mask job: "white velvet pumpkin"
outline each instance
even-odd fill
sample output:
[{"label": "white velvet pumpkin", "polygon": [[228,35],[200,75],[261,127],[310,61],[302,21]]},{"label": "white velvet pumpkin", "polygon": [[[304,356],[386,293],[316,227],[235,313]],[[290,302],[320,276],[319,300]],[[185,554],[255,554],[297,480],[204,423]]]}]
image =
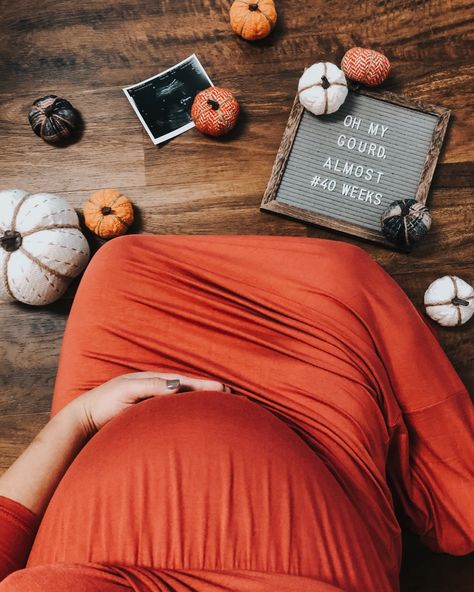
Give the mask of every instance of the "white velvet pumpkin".
[{"label": "white velvet pumpkin", "polygon": [[65,199],[48,193],[29,194],[25,191],[17,189],[0,191],[0,302],[17,300],[27,304],[36,305],[48,304],[58,299],[66,290],[72,279],[84,269],[88,262],[90,253],[87,241],[80,229],[77,214]]},{"label": "white velvet pumpkin", "polygon": [[300,102],[303,106],[315,115],[328,114],[336,112],[344,102],[348,93],[347,82],[344,73],[334,64],[326,62],[323,62],[314,64],[305,70],[299,81],[298,88],[298,94]]},{"label": "white velvet pumpkin", "polygon": [[474,314],[474,288],[462,279],[456,276],[444,276],[431,283],[425,293],[424,302],[427,314],[434,320],[444,326],[452,326],[461,325],[468,321]]}]

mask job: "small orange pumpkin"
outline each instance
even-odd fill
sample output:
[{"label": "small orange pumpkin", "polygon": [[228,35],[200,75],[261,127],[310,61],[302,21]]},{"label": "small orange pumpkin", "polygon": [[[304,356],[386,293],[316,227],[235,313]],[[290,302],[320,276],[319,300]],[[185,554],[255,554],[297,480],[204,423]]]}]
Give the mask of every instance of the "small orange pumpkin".
[{"label": "small orange pumpkin", "polygon": [[277,14],[275,5],[273,0],[235,0],[230,9],[230,21],[233,31],[245,39],[251,41],[261,39],[269,35],[275,26],[277,19]]},{"label": "small orange pumpkin", "polygon": [[114,189],[103,189],[92,194],[85,203],[83,209],[85,223],[87,228],[102,238],[109,239],[126,233],[128,229],[133,222],[134,218],[133,206],[129,199],[118,191]]}]

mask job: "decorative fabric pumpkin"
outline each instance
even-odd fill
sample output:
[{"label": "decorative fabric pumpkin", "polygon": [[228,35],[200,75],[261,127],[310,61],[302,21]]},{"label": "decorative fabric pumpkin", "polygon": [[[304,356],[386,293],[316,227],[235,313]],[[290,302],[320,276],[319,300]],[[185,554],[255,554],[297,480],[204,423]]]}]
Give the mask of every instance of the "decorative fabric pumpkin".
[{"label": "decorative fabric pumpkin", "polygon": [[456,276],[444,276],[432,282],[426,291],[424,297],[424,302],[427,314],[441,325],[446,326],[452,326],[461,325],[467,322],[474,314],[474,288],[462,279]]},{"label": "decorative fabric pumpkin", "polygon": [[301,104],[312,113],[316,115],[329,114],[337,111],[344,102],[348,93],[347,82],[343,72],[334,64],[326,62],[323,62],[314,64],[305,70],[299,80],[298,89],[299,99]]},{"label": "decorative fabric pumpkin", "polygon": [[78,216],[65,199],[48,193],[31,194],[18,189],[0,191],[0,302],[17,300],[30,305],[43,305],[51,303],[61,297],[74,277],[83,271],[89,259],[89,247],[86,239],[80,230]]},{"label": "decorative fabric pumpkin", "polygon": [[31,126],[34,132],[45,141],[53,143],[58,142],[67,138],[72,134],[76,127],[78,118],[76,111],[70,103],[66,100],[53,95],[48,95],[34,101],[33,105],[29,113],[28,118]]},{"label": "decorative fabric pumpkin", "polygon": [[230,20],[231,26],[234,32],[246,40],[251,41],[261,39],[269,35],[275,26],[277,19],[277,13],[273,0],[255,0],[254,2],[246,0],[235,0],[230,9]]},{"label": "decorative fabric pumpkin", "polygon": [[114,189],[104,189],[96,192],[91,195],[84,205],[83,210],[86,227],[102,238],[109,239],[126,233],[128,229],[134,220],[134,214],[133,207],[129,199]]},{"label": "decorative fabric pumpkin", "polygon": [[230,90],[222,87],[212,86],[199,92],[194,99],[191,111],[191,115],[197,129],[202,133],[213,136],[219,136],[224,134],[231,130],[236,125],[240,109],[239,104],[233,96]]},{"label": "decorative fabric pumpkin", "polygon": [[390,63],[387,57],[381,53],[373,50],[359,47],[355,47],[347,51],[342,60],[341,67],[347,78],[367,85],[374,86],[381,84],[388,76],[390,71]]},{"label": "decorative fabric pumpkin", "polygon": [[427,207],[422,203],[413,199],[404,199],[392,202],[387,209],[383,213],[381,217],[382,231],[387,239],[396,244],[410,246],[421,239],[428,231],[431,225],[431,216]]}]

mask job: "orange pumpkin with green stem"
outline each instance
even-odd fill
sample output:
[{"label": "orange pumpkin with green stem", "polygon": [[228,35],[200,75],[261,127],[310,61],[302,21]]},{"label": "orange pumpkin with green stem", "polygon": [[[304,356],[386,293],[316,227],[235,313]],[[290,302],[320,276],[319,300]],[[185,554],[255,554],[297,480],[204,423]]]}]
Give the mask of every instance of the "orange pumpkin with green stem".
[{"label": "orange pumpkin with green stem", "polygon": [[251,41],[261,39],[269,35],[275,26],[277,19],[277,13],[273,0],[235,0],[230,9],[230,21],[233,31],[245,39]]},{"label": "orange pumpkin with green stem", "polygon": [[93,232],[102,238],[109,239],[126,233],[128,229],[133,222],[134,218],[133,206],[128,198],[115,189],[103,189],[92,194],[83,206],[84,219],[86,226]]}]

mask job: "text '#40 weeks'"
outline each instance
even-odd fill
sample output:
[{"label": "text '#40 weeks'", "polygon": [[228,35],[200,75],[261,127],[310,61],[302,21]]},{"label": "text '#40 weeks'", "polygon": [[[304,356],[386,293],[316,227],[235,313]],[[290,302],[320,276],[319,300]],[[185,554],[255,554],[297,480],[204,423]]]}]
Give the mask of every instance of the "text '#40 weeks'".
[{"label": "text '#40 weeks'", "polygon": [[323,177],[319,175],[315,175],[311,180],[310,187],[319,187],[330,192],[335,192],[348,197],[376,205],[381,204],[382,193],[352,184],[344,182],[338,182],[337,180]]}]

